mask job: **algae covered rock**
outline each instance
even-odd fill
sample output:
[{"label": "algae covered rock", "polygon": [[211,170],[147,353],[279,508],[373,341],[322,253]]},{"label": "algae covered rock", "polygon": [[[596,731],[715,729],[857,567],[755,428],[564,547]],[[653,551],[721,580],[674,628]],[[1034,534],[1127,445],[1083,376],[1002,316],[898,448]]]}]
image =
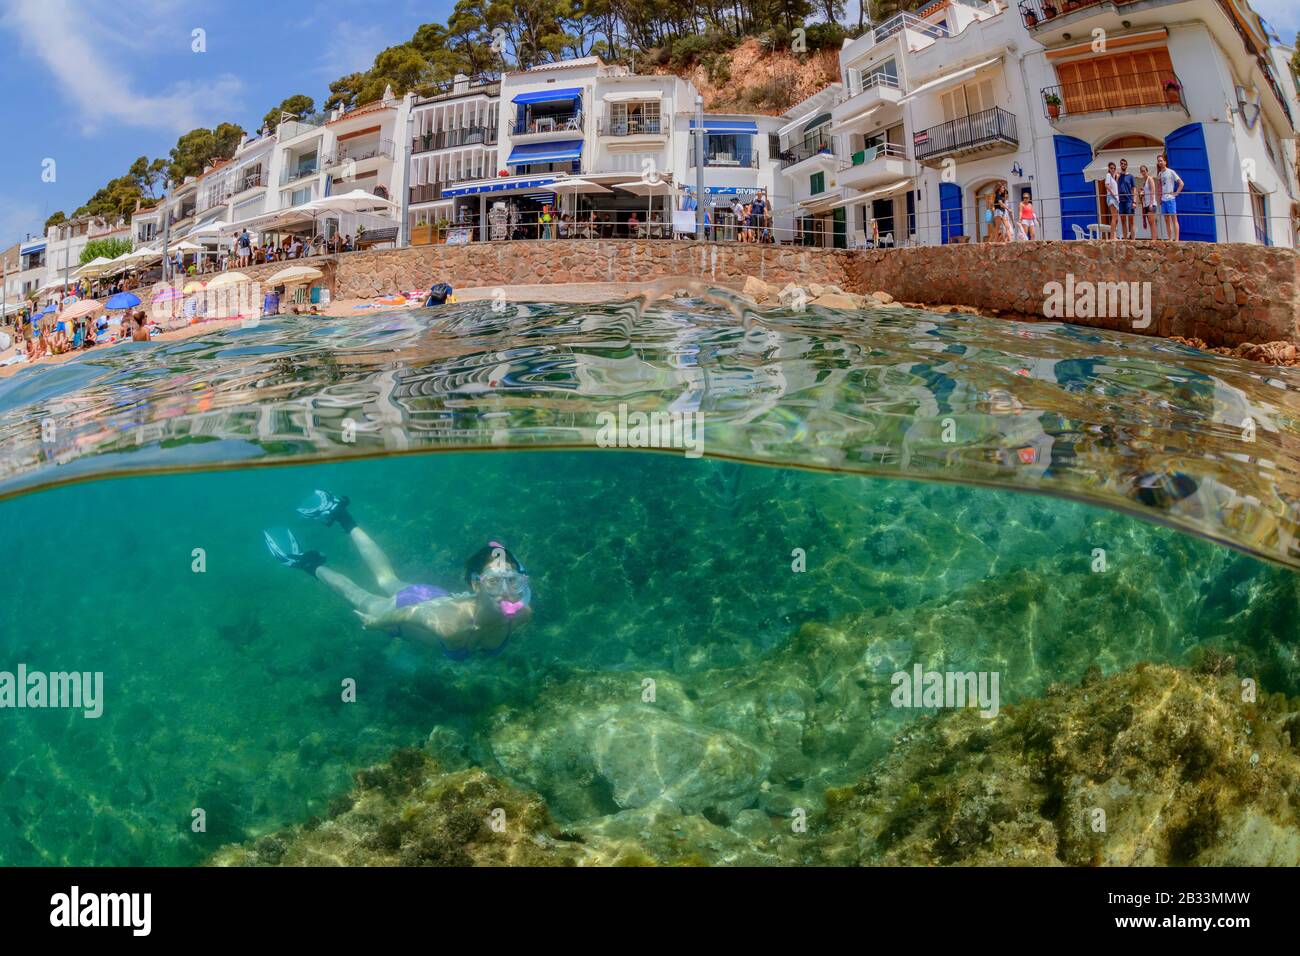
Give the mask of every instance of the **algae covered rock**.
[{"label": "algae covered rock", "polygon": [[388,763],[358,771],[354,790],[331,807],[330,820],[314,820],[243,844],[223,847],[209,860],[209,865],[362,866],[574,865],[590,855],[581,844],[570,840],[552,822],[544,802],[535,794],[512,787],[477,767],[445,773],[431,757],[416,748],[398,751]]},{"label": "algae covered rock", "polygon": [[1053,686],[1046,696],[1009,709],[990,722],[968,711],[950,713],[909,730],[875,773],[856,785],[830,790],[815,852],[818,858],[840,864],[1227,865],[1300,865],[1300,704],[1276,693],[1252,702],[1250,688],[1236,677],[1154,665],[1142,665],[1103,680],[1095,671],[1076,687]]}]

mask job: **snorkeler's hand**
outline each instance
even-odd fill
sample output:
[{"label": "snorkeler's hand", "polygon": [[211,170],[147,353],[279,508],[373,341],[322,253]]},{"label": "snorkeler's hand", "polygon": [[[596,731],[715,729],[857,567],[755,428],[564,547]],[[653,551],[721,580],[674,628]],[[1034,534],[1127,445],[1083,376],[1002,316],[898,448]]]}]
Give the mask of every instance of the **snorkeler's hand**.
[{"label": "snorkeler's hand", "polygon": [[364,611],[354,609],[354,613],[360,618],[362,624],[365,629],[382,629],[386,626],[378,616],[366,614]]}]

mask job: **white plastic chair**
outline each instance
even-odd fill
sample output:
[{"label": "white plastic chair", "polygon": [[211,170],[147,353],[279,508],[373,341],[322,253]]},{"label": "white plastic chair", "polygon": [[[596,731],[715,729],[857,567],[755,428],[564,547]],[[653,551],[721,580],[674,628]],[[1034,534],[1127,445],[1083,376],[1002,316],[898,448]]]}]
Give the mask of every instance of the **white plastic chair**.
[{"label": "white plastic chair", "polygon": [[1088,234],[1077,224],[1072,224],[1071,227],[1073,231],[1075,239],[1080,240],[1085,240],[1089,238]]}]

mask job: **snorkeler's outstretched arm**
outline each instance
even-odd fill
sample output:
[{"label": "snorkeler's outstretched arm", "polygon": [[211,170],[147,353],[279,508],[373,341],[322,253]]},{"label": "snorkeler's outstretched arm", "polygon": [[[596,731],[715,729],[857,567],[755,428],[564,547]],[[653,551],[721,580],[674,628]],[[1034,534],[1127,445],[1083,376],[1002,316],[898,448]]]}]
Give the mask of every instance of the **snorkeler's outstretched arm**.
[{"label": "snorkeler's outstretched arm", "polygon": [[426,630],[445,640],[455,638],[472,621],[465,612],[452,601],[440,600],[389,609],[373,614],[359,610],[355,611],[365,628],[386,630],[404,626]]}]

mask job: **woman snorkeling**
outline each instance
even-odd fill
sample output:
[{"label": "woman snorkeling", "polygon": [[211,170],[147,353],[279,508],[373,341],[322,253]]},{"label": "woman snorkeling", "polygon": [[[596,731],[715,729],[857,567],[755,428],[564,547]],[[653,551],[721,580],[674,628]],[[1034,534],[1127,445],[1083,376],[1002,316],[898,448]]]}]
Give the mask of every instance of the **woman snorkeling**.
[{"label": "woman snorkeling", "polygon": [[325,566],[325,557],[316,551],[302,552],[290,531],[284,547],[267,531],[262,532],[269,551],[280,564],[307,572],[350,603],[366,628],[385,630],[439,647],[452,659],[464,660],[477,651],[493,657],[503,651],[513,634],[531,618],[531,594],[527,572],[510,551],[494,540],[467,559],[465,575],[468,592],[455,594],[434,585],[405,583],[397,578],[387,557],[369,535],[360,528],[348,512],[349,499],[317,489],[314,502],[297,510],[301,515],[343,528],[374,576],[383,596],[366,591],[342,574]]}]

